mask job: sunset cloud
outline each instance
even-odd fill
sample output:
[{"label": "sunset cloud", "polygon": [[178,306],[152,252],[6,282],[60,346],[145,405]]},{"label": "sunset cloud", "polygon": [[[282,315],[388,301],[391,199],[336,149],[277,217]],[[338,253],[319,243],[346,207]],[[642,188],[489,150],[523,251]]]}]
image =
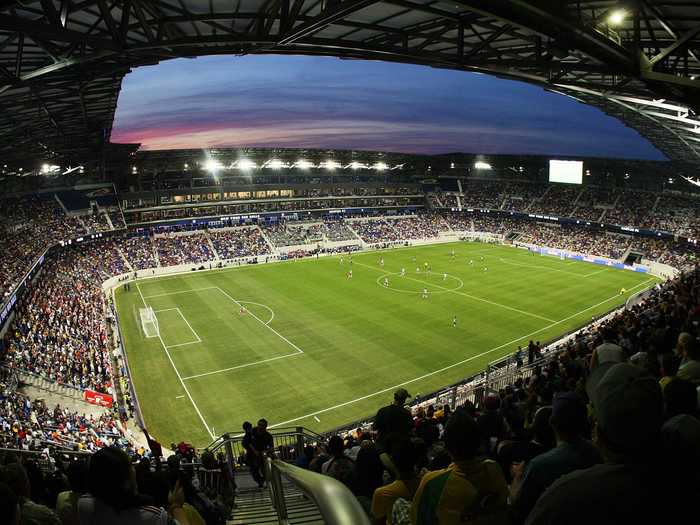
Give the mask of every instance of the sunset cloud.
[{"label": "sunset cloud", "polygon": [[640,135],[598,110],[530,85],[476,74],[381,62],[345,61],[323,57],[253,56],[245,57],[205,57],[194,60],[174,60],[136,70],[125,78],[117,107],[112,142],[141,142],[143,149],[160,149],[238,146],[363,149],[416,153],[444,153],[448,152],[558,154],[663,159],[662,155]]}]

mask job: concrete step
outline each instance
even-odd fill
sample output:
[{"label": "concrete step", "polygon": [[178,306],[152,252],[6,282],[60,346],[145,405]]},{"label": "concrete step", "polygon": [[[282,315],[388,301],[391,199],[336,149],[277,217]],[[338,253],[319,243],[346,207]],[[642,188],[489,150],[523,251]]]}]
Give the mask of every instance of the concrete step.
[{"label": "concrete step", "polygon": [[[245,489],[238,492],[235,499],[236,505],[228,525],[270,525],[279,523],[278,515],[272,504],[269,488],[255,489]],[[316,506],[312,501],[308,500],[304,494],[291,483],[284,483],[284,492],[288,515],[288,524],[323,525],[324,523]]]}]

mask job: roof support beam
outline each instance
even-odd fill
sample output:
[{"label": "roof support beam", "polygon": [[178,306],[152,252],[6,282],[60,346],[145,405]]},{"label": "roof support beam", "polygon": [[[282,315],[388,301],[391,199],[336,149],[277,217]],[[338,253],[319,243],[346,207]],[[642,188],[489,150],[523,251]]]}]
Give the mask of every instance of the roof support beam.
[{"label": "roof support beam", "polygon": [[82,44],[86,44],[99,49],[106,49],[114,51],[118,51],[118,46],[112,41],[84,34],[79,32],[61,28],[57,28],[50,24],[35,21],[24,18],[0,14],[0,30],[12,32],[24,33],[26,36],[35,37],[41,39],[62,42]]},{"label": "roof support beam", "polygon": [[323,29],[329,25],[344,18],[373,4],[377,3],[378,0],[346,0],[343,2],[339,2],[335,8],[327,8],[311,20],[296,27],[286,34],[278,41],[278,45],[285,46],[292,44],[300,39],[313,34]]},{"label": "roof support beam", "polygon": [[650,60],[649,64],[652,69],[657,64],[661,62],[671,55],[677,52],[677,51],[685,49],[698,34],[700,34],[700,24],[685,33],[682,37],[678,39],[670,46],[664,49]]}]

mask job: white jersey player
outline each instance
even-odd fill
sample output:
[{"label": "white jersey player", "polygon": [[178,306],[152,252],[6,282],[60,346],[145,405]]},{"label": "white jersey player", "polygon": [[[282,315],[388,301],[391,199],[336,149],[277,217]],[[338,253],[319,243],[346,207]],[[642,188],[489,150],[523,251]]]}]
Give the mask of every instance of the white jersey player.
[{"label": "white jersey player", "polygon": [[401,271],[400,276],[403,277],[405,276],[406,272],[405,268],[402,267]]},{"label": "white jersey player", "polygon": [[454,328],[455,327],[457,326],[457,316],[455,315],[454,314],[452,322]]},{"label": "white jersey player", "polygon": [[352,279],[353,277],[353,273],[352,269],[347,272],[347,279]]},{"label": "white jersey player", "polygon": [[426,288],[424,288],[422,292],[422,298],[424,299],[428,299],[429,295],[428,293],[428,289]]},{"label": "white jersey player", "polygon": [[443,276],[443,281],[446,281],[447,277],[447,273],[444,273]]},{"label": "white jersey player", "polygon": [[389,286],[389,281],[387,277],[385,277],[383,281],[383,284],[385,288]]}]

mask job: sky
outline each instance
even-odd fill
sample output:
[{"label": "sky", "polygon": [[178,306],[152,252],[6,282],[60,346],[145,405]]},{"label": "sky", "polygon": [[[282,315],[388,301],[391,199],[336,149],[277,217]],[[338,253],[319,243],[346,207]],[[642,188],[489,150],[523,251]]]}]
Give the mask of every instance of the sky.
[{"label": "sky", "polygon": [[254,55],[250,56],[217,56],[166,61],[157,65],[138,68],[125,77],[119,97],[112,136],[113,143],[142,143],[142,149],[163,149],[229,147],[263,147],[370,150],[426,154],[452,153],[569,155],[664,160],[664,156],[636,132],[594,108],[525,83],[478,74],[375,61],[343,60],[327,57]]}]

